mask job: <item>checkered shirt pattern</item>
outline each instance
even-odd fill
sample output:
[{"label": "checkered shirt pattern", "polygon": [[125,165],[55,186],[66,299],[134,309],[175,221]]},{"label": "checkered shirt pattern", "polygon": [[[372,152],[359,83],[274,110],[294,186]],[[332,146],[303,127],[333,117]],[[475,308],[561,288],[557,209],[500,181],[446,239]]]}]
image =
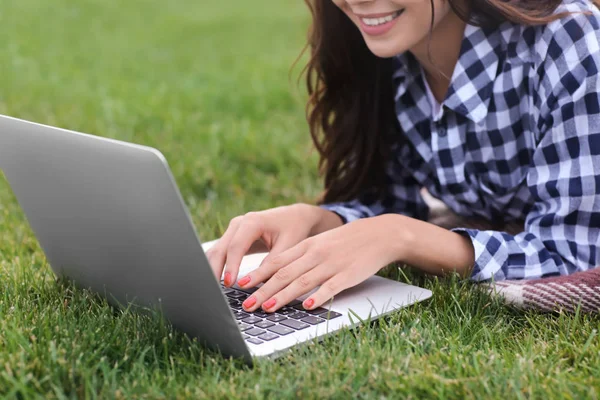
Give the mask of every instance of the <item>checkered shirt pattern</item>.
[{"label": "checkered shirt pattern", "polygon": [[389,213],[396,213],[427,221],[429,209],[421,196],[422,186],[460,216],[483,218],[500,227],[507,222],[524,221],[523,232],[513,235],[501,230],[452,229],[471,239],[475,250],[475,263],[471,278],[475,281],[535,278],[570,274],[600,265],[600,13],[588,0],[565,0],[557,10],[575,13],[543,26],[529,27],[507,22],[493,29],[467,25],[457,65],[440,115],[433,116],[433,108],[427,97],[422,70],[414,57],[408,51],[394,58],[397,65],[393,76],[397,118],[404,137],[394,147],[393,156],[386,173],[388,185],[382,197],[366,192],[354,201],[322,205],[341,216],[344,222]]}]

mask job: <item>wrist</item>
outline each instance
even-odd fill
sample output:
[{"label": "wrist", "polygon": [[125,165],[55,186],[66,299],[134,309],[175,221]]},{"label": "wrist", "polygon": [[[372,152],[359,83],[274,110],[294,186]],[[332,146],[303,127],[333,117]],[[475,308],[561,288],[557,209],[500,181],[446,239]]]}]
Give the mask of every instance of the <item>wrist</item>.
[{"label": "wrist", "polygon": [[306,204],[296,204],[295,206],[299,211],[309,222],[310,228],[310,232],[309,236],[313,236],[338,227],[343,225],[341,218],[335,213],[318,206]]},{"label": "wrist", "polygon": [[411,218],[398,214],[385,214],[372,219],[378,221],[380,237],[381,243],[384,243],[385,249],[389,249],[390,262],[407,262],[411,257],[411,249],[414,248],[415,238],[413,231],[410,227]]}]

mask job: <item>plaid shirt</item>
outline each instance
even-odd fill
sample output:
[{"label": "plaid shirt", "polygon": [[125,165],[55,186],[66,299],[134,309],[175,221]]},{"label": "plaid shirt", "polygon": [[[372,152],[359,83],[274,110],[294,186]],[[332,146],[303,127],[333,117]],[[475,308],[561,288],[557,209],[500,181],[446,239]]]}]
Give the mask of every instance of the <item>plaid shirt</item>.
[{"label": "plaid shirt", "polygon": [[476,261],[472,274],[473,280],[534,278],[569,274],[600,265],[600,16],[600,12],[587,0],[565,0],[558,10],[577,13],[542,26],[528,27],[506,22],[494,30],[467,25],[458,62],[440,115],[433,115],[420,66],[408,51],[394,59],[397,64],[394,80],[397,118],[406,140],[396,146],[387,174],[388,187],[380,199],[367,192],[354,201],[322,205],[341,216],[345,222],[386,213],[397,213],[424,220],[428,219],[428,209],[419,190],[424,187],[460,216],[482,218],[495,222],[524,221],[524,231],[516,235],[494,230],[453,229],[472,240]]}]

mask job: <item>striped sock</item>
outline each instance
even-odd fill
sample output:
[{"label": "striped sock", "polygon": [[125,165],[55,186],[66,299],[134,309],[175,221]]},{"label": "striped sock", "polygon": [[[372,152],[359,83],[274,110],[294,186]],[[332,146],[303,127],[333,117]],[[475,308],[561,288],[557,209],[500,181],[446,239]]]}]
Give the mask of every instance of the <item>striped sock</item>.
[{"label": "striped sock", "polygon": [[573,274],[568,276],[564,276],[531,280],[510,280],[487,284],[492,293],[503,297],[505,301],[520,307],[536,309],[544,311],[574,311],[580,306],[582,311],[600,313],[600,267],[590,270]]}]

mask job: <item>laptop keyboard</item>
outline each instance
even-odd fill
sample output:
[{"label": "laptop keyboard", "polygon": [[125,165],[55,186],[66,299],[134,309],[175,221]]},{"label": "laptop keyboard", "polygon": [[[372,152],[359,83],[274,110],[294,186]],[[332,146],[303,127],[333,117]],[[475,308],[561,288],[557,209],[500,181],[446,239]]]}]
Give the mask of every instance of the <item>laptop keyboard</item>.
[{"label": "laptop keyboard", "polygon": [[304,309],[300,300],[295,300],[273,313],[267,313],[260,309],[250,313],[243,310],[242,303],[250,294],[257,290],[256,288],[246,289],[241,289],[227,288],[221,285],[224,293],[227,297],[230,307],[233,311],[239,327],[243,334],[244,340],[255,345],[259,345],[286,335],[308,328],[313,325],[317,325],[341,316],[341,314],[321,307],[308,311]]}]

